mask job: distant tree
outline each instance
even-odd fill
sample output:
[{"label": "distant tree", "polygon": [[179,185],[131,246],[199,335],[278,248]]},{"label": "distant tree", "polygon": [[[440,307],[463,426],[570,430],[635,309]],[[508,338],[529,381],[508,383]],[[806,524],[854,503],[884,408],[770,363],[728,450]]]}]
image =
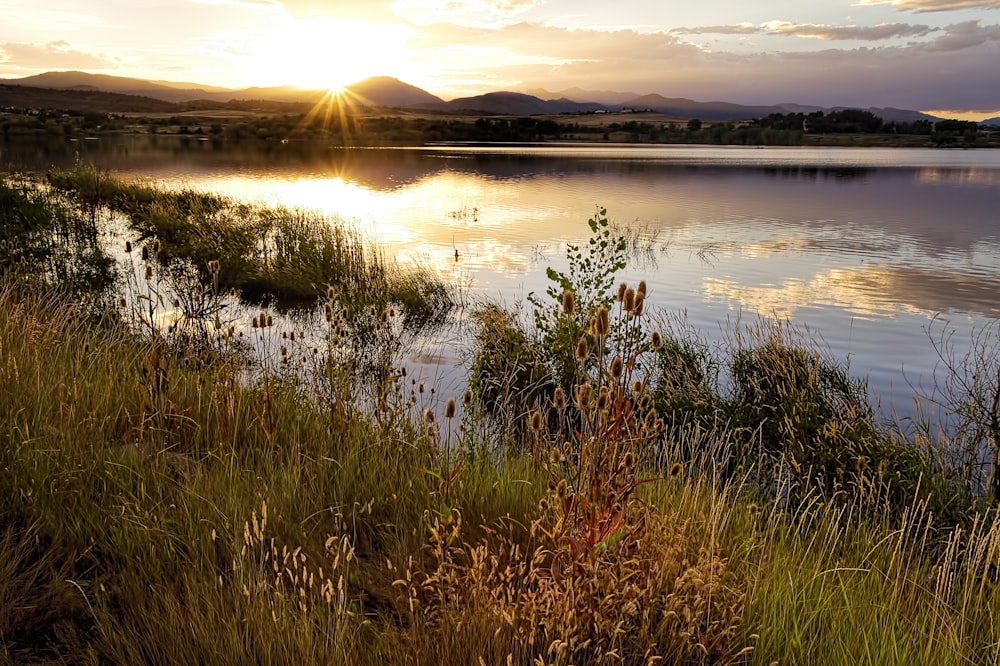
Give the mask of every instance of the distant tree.
[{"label": "distant tree", "polygon": [[691,118],[687,124],[687,130],[690,132],[694,132],[699,131],[702,127],[702,121],[697,118]]}]

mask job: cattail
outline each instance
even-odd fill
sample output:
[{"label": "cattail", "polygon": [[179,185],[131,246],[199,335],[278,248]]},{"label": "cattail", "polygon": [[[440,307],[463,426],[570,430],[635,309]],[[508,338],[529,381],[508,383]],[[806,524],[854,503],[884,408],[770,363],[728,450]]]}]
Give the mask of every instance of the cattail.
[{"label": "cattail", "polygon": [[616,301],[620,303],[623,301],[624,295],[627,289],[627,285],[625,282],[621,282],[618,287],[616,297]]},{"label": "cattail", "polygon": [[541,414],[539,410],[534,410],[530,417],[530,428],[532,432],[537,433],[541,432],[543,425],[543,419]]},{"label": "cattail", "polygon": [[624,311],[630,313],[633,311],[635,304],[635,292],[631,288],[627,288],[625,292],[622,302],[622,307]]},{"label": "cattail", "polygon": [[149,260],[149,252],[148,247],[144,245],[142,249],[141,254],[142,261],[146,262],[147,261]]},{"label": "cattail", "polygon": [[151,265],[147,265],[145,271],[145,280],[148,281],[152,279],[153,277],[153,270]]},{"label": "cattail", "polygon": [[286,346],[282,345],[280,348],[280,353],[282,357],[286,357],[288,353],[287,348]]},{"label": "cattail", "polygon": [[259,324],[258,317],[254,316],[252,320],[252,328],[255,329],[259,328]]},{"label": "cattail", "polygon": [[125,248],[126,253],[131,253],[132,251],[132,245],[130,241],[126,241]]},{"label": "cattail", "polygon": [[553,405],[555,409],[561,411],[565,409],[566,405],[566,399],[565,392],[562,387],[556,387],[554,391],[553,398]]},{"label": "cattail", "polygon": [[155,238],[153,244],[153,253],[155,254],[159,254],[161,247],[161,243],[159,239],[160,238]]},{"label": "cattail", "polygon": [[647,285],[645,280],[641,280],[638,285],[636,291],[637,295],[640,294],[645,298],[647,291]]},{"label": "cattail", "polygon": [[325,313],[325,319],[328,323],[332,322],[333,318],[333,311],[332,307],[329,303],[325,303],[324,311]]},{"label": "cattail", "polygon": [[624,370],[624,364],[622,358],[619,356],[614,356],[610,365],[610,373],[613,379],[617,380],[622,377]]},{"label": "cattail", "polygon": [[454,398],[449,398],[446,404],[444,414],[445,418],[450,419],[454,418],[456,411],[456,402]]},{"label": "cattail", "polygon": [[271,315],[267,315],[266,321],[267,325],[267,327],[272,327],[273,325],[273,320]]},{"label": "cattail", "polygon": [[208,263],[208,269],[211,275],[217,277],[220,271],[220,265],[218,260],[210,260]]},{"label": "cattail", "polygon": [[562,310],[565,315],[573,315],[575,311],[575,299],[572,291],[566,290],[562,296]]},{"label": "cattail", "polygon": [[589,354],[588,349],[586,338],[581,337],[577,344],[575,353],[575,357],[578,362],[583,362],[587,360]]},{"label": "cattail", "polygon": [[659,350],[663,345],[663,341],[662,337],[659,332],[655,331],[651,334],[651,344],[654,350]]}]

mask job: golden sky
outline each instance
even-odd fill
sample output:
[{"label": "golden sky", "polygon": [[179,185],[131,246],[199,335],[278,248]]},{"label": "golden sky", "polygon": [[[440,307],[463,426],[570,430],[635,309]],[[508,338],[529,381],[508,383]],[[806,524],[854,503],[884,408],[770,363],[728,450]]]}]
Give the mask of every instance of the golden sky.
[{"label": "golden sky", "polygon": [[969,118],[1000,114],[1000,0],[705,0],[695,3],[666,3],[641,0],[162,0],[0,0],[0,78],[15,78],[52,70],[73,70],[237,88],[289,84],[311,87],[334,87],[375,75],[393,76],[448,99],[497,90],[544,89],[555,92],[574,87],[753,104],[794,103],[975,112]]}]

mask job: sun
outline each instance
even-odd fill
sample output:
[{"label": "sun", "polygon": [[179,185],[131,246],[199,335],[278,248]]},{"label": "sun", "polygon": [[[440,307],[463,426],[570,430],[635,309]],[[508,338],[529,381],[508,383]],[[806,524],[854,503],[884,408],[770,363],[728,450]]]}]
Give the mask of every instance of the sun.
[{"label": "sun", "polygon": [[311,89],[324,90],[333,95],[340,93],[349,85],[373,76],[386,75],[398,75],[399,64],[408,62],[404,44],[409,37],[408,27],[325,17],[314,17],[306,19],[297,19],[272,29],[255,50],[255,56],[247,66],[257,79],[271,81],[265,85],[286,84]]}]

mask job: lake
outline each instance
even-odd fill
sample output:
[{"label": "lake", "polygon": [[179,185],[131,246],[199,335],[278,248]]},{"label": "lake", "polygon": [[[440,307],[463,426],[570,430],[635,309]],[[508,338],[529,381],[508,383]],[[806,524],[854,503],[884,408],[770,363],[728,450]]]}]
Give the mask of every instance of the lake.
[{"label": "lake", "polygon": [[[874,400],[905,417],[912,413],[914,387],[931,388],[936,356],[931,340],[947,328],[960,351],[973,331],[1000,317],[1000,151],[979,150],[603,146],[446,146],[411,149],[338,149],[294,143],[236,146],[163,137],[126,137],[26,145],[0,144],[0,164],[30,169],[71,165],[76,155],[126,176],[145,177],[168,187],[189,187],[256,201],[314,208],[355,222],[402,259],[433,267],[462,289],[469,304],[489,298],[517,308],[531,291],[544,292],[546,266],[565,268],[565,244],[588,238],[587,220],[600,205],[614,222],[642,231],[652,241],[621,277],[649,282],[648,305],[667,313],[686,313],[686,321],[709,341],[723,340],[725,327],[765,316],[788,320],[823,341],[833,358],[849,363],[851,374],[868,377]],[[447,392],[456,392],[464,377],[462,334],[453,327],[420,345],[408,362]]]}]

